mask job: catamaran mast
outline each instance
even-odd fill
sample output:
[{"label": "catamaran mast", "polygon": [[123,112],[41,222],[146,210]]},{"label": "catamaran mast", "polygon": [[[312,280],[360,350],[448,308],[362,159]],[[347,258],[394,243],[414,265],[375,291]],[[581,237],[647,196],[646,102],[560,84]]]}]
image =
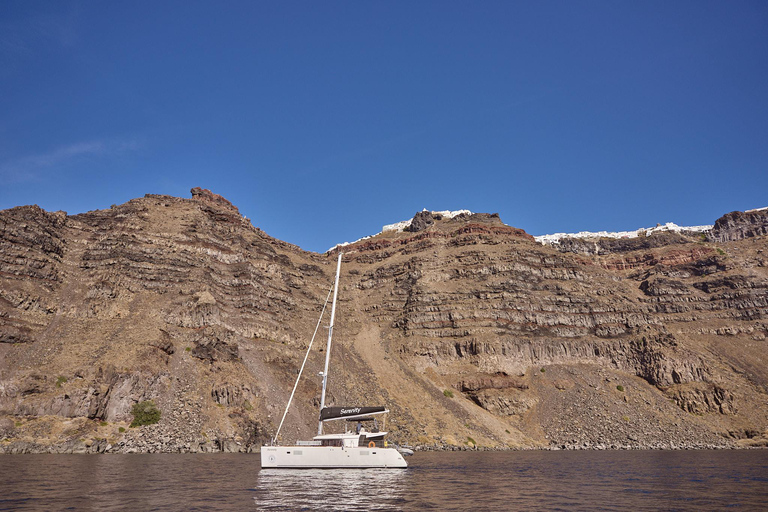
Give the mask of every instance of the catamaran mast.
[{"label": "catamaran mast", "polygon": [[[331,352],[331,346],[335,315],[336,303],[339,285],[339,278],[342,255],[339,251],[336,273],[333,299],[326,351],[326,356],[324,370],[322,374],[323,379],[322,384],[322,389],[320,410],[322,410],[325,406],[326,391],[329,363]],[[323,427],[323,423],[320,419],[318,426],[318,435],[322,435]]]}]

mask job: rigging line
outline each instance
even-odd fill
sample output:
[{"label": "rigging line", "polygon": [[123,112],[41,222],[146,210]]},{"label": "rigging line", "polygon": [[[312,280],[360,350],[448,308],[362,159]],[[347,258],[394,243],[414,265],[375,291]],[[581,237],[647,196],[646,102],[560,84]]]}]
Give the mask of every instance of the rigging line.
[{"label": "rigging line", "polygon": [[278,437],[296,390],[309,355],[313,343],[321,323],[323,315],[331,296],[333,289],[332,285],[321,311],[321,314],[313,334],[306,353],[294,386],[287,405],[278,428],[276,433],[272,440],[274,444]]}]

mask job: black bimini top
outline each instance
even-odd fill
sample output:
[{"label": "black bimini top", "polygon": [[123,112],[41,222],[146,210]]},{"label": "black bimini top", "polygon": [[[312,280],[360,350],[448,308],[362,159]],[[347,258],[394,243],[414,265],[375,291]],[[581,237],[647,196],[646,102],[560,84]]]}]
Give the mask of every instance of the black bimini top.
[{"label": "black bimini top", "polygon": [[387,413],[389,412],[385,406],[364,407],[354,406],[343,406],[339,407],[326,407],[321,410],[320,417],[320,421],[328,421],[340,419],[361,419],[371,415]]}]

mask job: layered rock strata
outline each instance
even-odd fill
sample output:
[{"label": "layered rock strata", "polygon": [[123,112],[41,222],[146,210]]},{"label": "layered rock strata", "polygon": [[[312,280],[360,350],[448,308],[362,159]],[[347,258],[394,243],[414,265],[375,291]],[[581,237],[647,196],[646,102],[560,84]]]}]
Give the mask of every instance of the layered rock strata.
[{"label": "layered rock strata", "polygon": [[[396,442],[431,448],[556,448],[697,447],[761,445],[768,425],[768,370],[764,361],[768,305],[767,241],[758,216],[730,214],[716,223],[708,240],[697,233],[659,233],[631,240],[563,241],[556,248],[539,244],[524,231],[503,224],[496,214],[464,214],[449,218],[420,211],[405,231],[388,231],[345,247],[328,402],[338,404],[385,403],[392,412],[386,426]],[[198,187],[189,199],[149,195],[109,209],[71,216],[22,206],[0,212],[0,451],[159,452],[253,451],[273,436],[332,280],[334,253],[319,256],[270,237],[247,221],[228,200]],[[319,379],[303,379],[282,432],[285,441],[311,437],[317,421]],[[162,412],[160,424],[130,428],[132,405],[153,399]],[[324,343],[318,341],[309,356],[310,376],[321,369]]]},{"label": "layered rock strata", "polygon": [[745,238],[758,237],[768,235],[768,208],[757,209],[744,212],[735,211],[725,215],[717,220],[709,236],[710,241],[724,242],[740,240]]}]

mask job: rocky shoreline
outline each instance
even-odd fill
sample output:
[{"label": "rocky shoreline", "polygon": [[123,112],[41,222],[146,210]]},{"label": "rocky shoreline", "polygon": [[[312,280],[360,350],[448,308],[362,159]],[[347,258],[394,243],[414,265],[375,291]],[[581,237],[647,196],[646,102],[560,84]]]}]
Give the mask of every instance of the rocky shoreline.
[{"label": "rocky shoreline", "polygon": [[13,442],[0,446],[0,454],[143,454],[166,453],[257,453],[260,449],[256,446],[244,446],[233,440],[218,440],[196,444],[188,443],[177,445],[164,446],[156,442],[145,442],[135,443],[120,441],[113,445],[106,440],[89,441],[74,440],[50,446],[29,442]]},{"label": "rocky shoreline", "polygon": [[[0,442],[0,454],[142,454],[165,453],[260,453],[261,443],[248,443],[239,438],[232,438],[219,433],[207,433],[196,439],[179,435],[178,426],[157,424],[127,430],[118,437],[72,438],[60,443],[52,444],[6,438]],[[445,443],[405,445],[415,451],[423,452],[474,451],[566,451],[587,450],[605,451],[650,450],[724,450],[768,448],[768,438],[760,435],[751,439],[687,440],[646,441],[631,443],[612,443],[581,441],[574,443],[563,443],[553,442],[548,445],[536,446],[477,446],[470,443],[459,445]]]},{"label": "rocky shoreline", "polygon": [[[102,439],[94,442],[73,440],[51,446],[42,445],[32,442],[13,442],[0,446],[0,454],[142,454],[175,453],[184,454],[207,453],[260,453],[260,447],[255,445],[245,446],[234,440],[220,440],[196,444],[187,443],[165,446],[156,442],[145,442],[135,443],[120,441],[114,445]],[[672,444],[657,443],[652,445],[555,445],[539,447],[503,447],[443,446],[414,446],[413,450],[419,452],[440,452],[473,451],[493,452],[502,451],[648,451],[733,450],[766,449],[768,444],[754,445],[740,445],[735,443],[713,444],[690,443]]]}]

